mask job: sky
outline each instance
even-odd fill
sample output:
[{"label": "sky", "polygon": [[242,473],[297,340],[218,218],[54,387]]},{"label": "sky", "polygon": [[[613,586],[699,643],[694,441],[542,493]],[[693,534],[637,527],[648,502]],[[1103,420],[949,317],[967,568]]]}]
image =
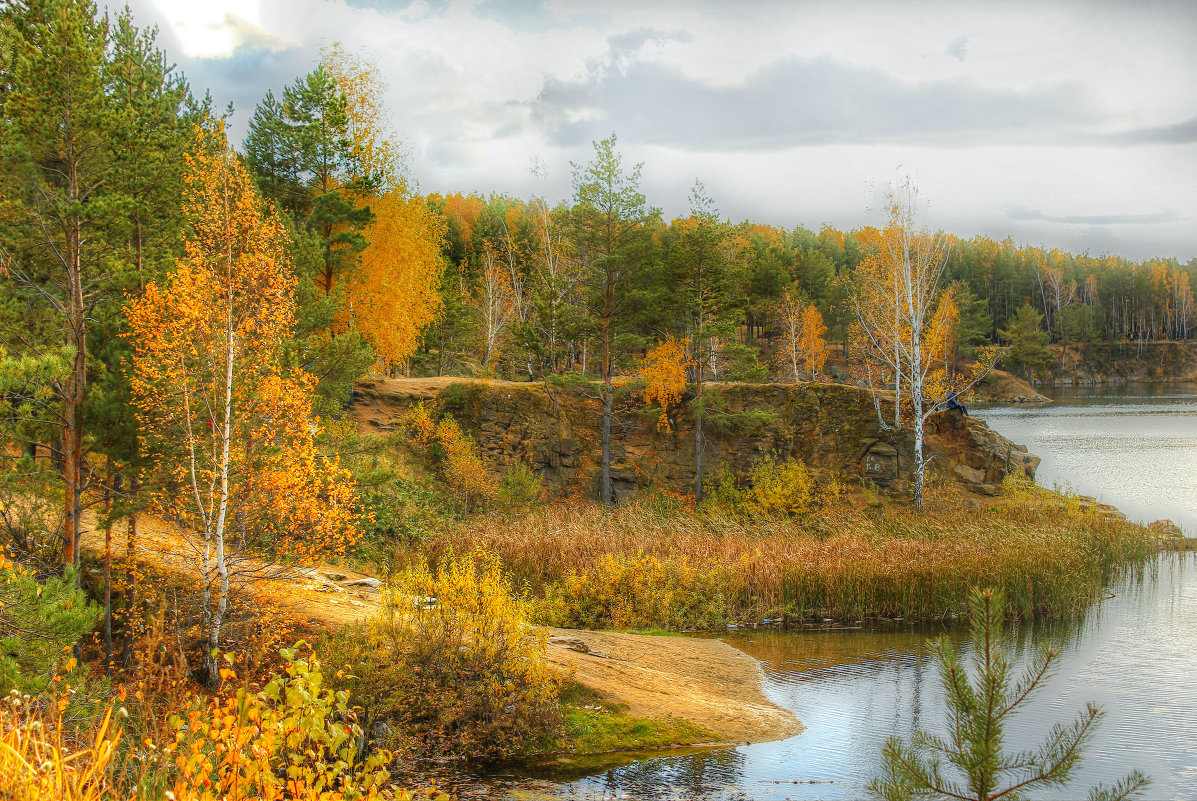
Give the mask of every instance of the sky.
[{"label": "sky", "polygon": [[879,196],[889,183],[909,173],[919,185],[929,226],[967,237],[977,234],[1079,253],[1193,259],[1197,252],[1197,2],[1041,0],[1037,2],[766,2],[530,0],[129,0],[138,24],[159,26],[159,43],[199,95],[209,89],[219,106],[232,101],[231,140],[241,142],[256,102],[316,67],[321,48],[336,43],[376,63],[385,82],[391,127],[408,152],[409,173],[421,192],[500,192],[557,203],[572,197],[572,165],[590,161],[593,141],[615,134],[626,166],[643,162],[642,190],[668,220],[688,213],[690,188],[700,179],[724,217],[784,226],[853,228],[880,222]]}]

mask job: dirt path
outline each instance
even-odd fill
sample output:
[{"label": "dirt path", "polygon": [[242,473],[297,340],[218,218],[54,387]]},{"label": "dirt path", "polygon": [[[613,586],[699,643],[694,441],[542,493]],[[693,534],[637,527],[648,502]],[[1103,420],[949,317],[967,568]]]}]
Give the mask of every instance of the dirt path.
[{"label": "dirt path", "polygon": [[[548,661],[580,683],[609,699],[627,706],[632,715],[649,718],[683,717],[711,732],[722,746],[782,739],[803,730],[794,714],[769,702],[761,690],[763,674],[757,660],[719,640],[556,629],[550,629]],[[298,619],[332,629],[366,618],[379,608],[380,594],[370,578],[337,566],[291,567],[232,557],[237,587],[257,597],[264,596]],[[191,577],[198,577],[201,543],[181,535],[168,524],[143,515],[139,524],[136,558],[140,561]],[[83,550],[103,557],[104,533],[95,529],[94,514],[84,517]],[[125,533],[123,525],[113,529],[113,556],[124,553]]]}]

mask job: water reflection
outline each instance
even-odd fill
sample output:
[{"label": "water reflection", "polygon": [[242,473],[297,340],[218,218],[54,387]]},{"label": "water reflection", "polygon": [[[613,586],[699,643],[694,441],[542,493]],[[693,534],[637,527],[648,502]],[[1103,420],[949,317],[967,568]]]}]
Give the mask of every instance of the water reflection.
[{"label": "water reflection", "polygon": [[[849,799],[863,798],[868,780],[880,771],[880,749],[889,736],[909,737],[918,728],[943,733],[943,694],[928,638],[946,633],[967,656],[965,632],[932,626],[879,631],[758,633],[727,637],[728,641],[762,661],[767,677],[766,691],[774,701],[795,711],[808,729],[794,738],[718,752],[661,758],[622,767],[557,787],[559,797],[585,799],[637,798],[778,801],[785,799]],[[1058,670],[1029,709],[1008,725],[1008,746],[1015,749],[1037,746],[1054,723],[1070,721],[1091,700],[1107,712],[1078,771],[1073,789],[1115,780],[1136,766],[1155,778],[1149,799],[1190,798],[1197,781],[1197,685],[1192,680],[1197,664],[1191,633],[1197,625],[1197,561],[1190,555],[1164,555],[1152,571],[1124,579],[1082,622],[1025,624],[1010,631],[1015,669],[1026,666],[1047,643],[1061,652]],[[1035,798],[1070,799],[1078,790],[1038,793]]]}]

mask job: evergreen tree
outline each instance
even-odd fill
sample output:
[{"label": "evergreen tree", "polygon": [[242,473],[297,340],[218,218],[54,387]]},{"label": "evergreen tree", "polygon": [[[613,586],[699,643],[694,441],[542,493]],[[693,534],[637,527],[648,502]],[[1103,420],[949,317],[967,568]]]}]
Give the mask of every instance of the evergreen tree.
[{"label": "evergreen tree", "polygon": [[1041,328],[1043,317],[1031,304],[1024,304],[1013,317],[1008,328],[999,331],[999,336],[1010,344],[1005,359],[1005,364],[1008,370],[1029,379],[1050,369],[1054,360],[1048,347],[1049,334]]},{"label": "evergreen tree", "polygon": [[691,210],[689,218],[673,223],[678,232],[670,254],[668,287],[682,296],[681,309],[684,321],[684,333],[690,344],[690,356],[696,388],[695,408],[695,496],[700,502],[703,497],[703,387],[707,373],[715,371],[721,343],[734,339],[738,309],[733,299],[733,286],[730,279],[731,254],[729,244],[732,231],[719,217],[701,182],[696,181],[690,194]]},{"label": "evergreen tree", "polygon": [[374,217],[362,199],[376,187],[376,175],[355,175],[354,146],[350,138],[347,101],[326,69],[320,66],[284,89],[281,100],[270,91],[254,111],[243,147],[247,164],[255,174],[260,194],[282,212],[295,244],[290,261],[299,281],[297,327],[292,348],[298,364],[317,377],[322,412],[335,413],[347,402],[353,381],[375,360],[372,349],[354,328],[336,331],[335,321],[344,307],[344,276],[357,269],[367,242],[362,231]]},{"label": "evergreen tree", "polygon": [[[871,795],[885,801],[907,801],[912,798],[969,801],[994,801],[998,799],[1026,799],[1033,790],[1066,786],[1102,713],[1092,702],[1071,725],[1054,725],[1043,744],[1036,751],[1005,752],[1005,725],[1009,719],[1024,708],[1051,675],[1058,653],[1048,649],[1015,681],[1005,652],[1001,627],[1005,603],[1000,590],[974,590],[970,596],[972,661],[972,676],[948,639],[943,637],[933,643],[939,662],[939,671],[947,702],[947,739],[920,730],[908,745],[895,737],[888,740],[883,752],[884,774],[870,783]],[[1090,801],[1121,801],[1139,794],[1151,781],[1136,769],[1113,787],[1096,786],[1089,793]]]},{"label": "evergreen tree", "polygon": [[109,33],[108,20],[97,17],[94,3],[71,0],[29,0],[7,3],[0,12],[5,85],[0,131],[0,261],[5,267],[1,291],[9,297],[4,309],[19,316],[4,323],[4,337],[19,354],[41,357],[54,353],[69,354],[70,369],[52,384],[53,406],[45,409],[57,430],[64,498],[62,559],[65,570],[77,576],[80,523],[86,479],[82,406],[86,396],[89,338],[95,323],[94,311],[112,287],[112,252],[107,232],[121,200],[111,182],[113,166],[110,147],[118,120],[105,91],[105,64]]},{"label": "evergreen tree", "polygon": [[626,284],[644,260],[645,226],[654,215],[639,188],[641,164],[634,166],[630,172],[624,172],[621,157],[615,149],[615,134],[594,144],[595,159],[583,167],[572,163],[574,170],[573,180],[576,204],[571,213],[571,233],[588,285],[588,311],[598,335],[600,350],[600,371],[603,384],[603,408],[601,446],[600,500],[606,506],[612,505],[611,480],[611,430],[613,410],[613,348],[626,305]]}]

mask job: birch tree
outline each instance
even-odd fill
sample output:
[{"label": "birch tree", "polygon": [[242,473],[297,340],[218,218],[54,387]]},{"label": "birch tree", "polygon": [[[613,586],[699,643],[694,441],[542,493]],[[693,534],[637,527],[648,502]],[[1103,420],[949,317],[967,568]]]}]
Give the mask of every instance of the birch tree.
[{"label": "birch tree", "polygon": [[250,178],[218,127],[210,123],[197,131],[195,156],[187,159],[184,217],[191,231],[175,273],[165,282],[148,284],[144,296],[131,304],[129,314],[134,353],[132,384],[144,449],[155,456],[156,509],[167,518],[198,535],[197,568],[200,573],[206,665],[210,682],[217,682],[221,629],[228,611],[233,556],[229,546],[230,521],[237,520],[258,535],[248,542],[302,556],[346,547],[355,536],[351,515],[352,485],[334,462],[316,459],[310,410],[315,379],[301,370],[285,368],[284,349],[294,323],[294,277],[286,265],[286,234],[276,215],[263,209]]},{"label": "birch tree", "polygon": [[[938,408],[935,398],[926,397],[930,388],[944,395],[951,391],[962,391],[980,379],[993,363],[992,350],[983,355],[969,377],[960,380],[946,374],[942,358],[952,339],[952,326],[957,317],[941,307],[945,297],[944,270],[950,250],[950,238],[922,227],[919,219],[920,205],[918,187],[908,175],[894,186],[886,196],[887,223],[874,242],[875,251],[857,271],[854,300],[858,321],[871,357],[894,376],[896,410],[904,399],[909,405],[914,437],[915,471],[913,493],[917,509],[922,510],[927,460],[924,454],[924,423]],[[895,422],[900,425],[903,419],[895,412]]]}]

